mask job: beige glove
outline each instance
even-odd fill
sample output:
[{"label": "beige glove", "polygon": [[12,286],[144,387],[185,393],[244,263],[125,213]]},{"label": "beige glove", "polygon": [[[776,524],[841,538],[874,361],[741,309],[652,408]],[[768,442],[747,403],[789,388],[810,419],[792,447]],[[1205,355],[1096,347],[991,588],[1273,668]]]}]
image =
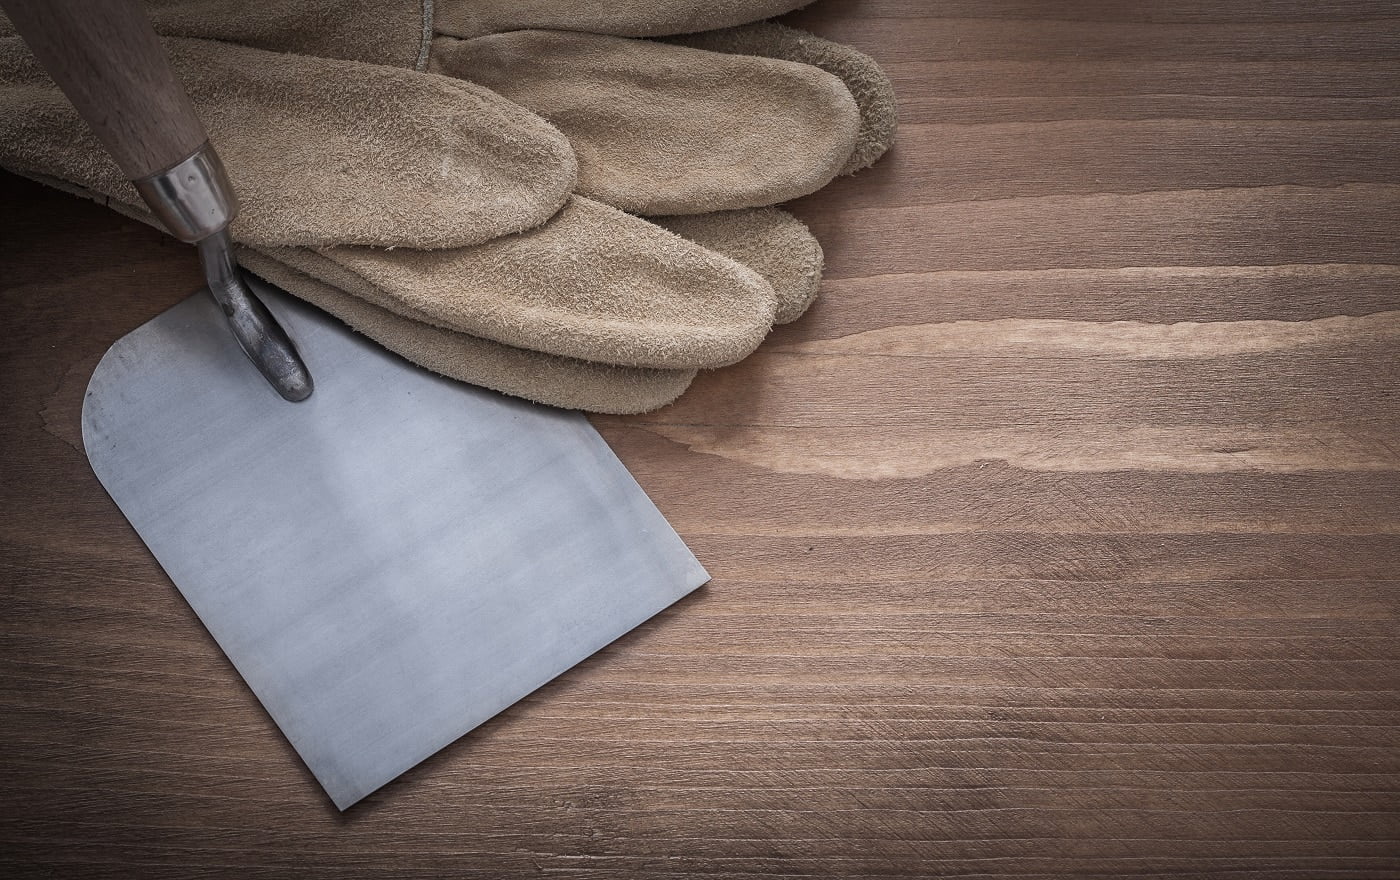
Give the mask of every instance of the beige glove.
[{"label": "beige glove", "polygon": [[[630,217],[577,198],[551,222],[535,230],[477,247],[427,253],[405,250],[383,251],[345,245],[306,250],[294,234],[278,245],[264,232],[243,238],[257,242],[260,255],[244,254],[249,267],[338,315],[390,347],[440,372],[548,402],[614,412],[651,408],[678,394],[695,369],[739,358],[759,342],[773,316],[794,317],[814,292],[820,251],[794,220],[774,211],[669,221],[680,230],[720,250],[757,262],[787,293],[780,303],[772,288],[741,268]],[[251,50],[187,42],[200,67],[187,73],[197,78],[213,54],[224,53],[234,67],[262,71],[274,65],[268,57],[237,57]],[[545,352],[522,351],[468,336],[466,332]],[[315,60],[281,56],[277,64],[314,66]],[[58,166],[70,180],[82,174],[81,163]],[[379,206],[338,205],[376,218]],[[603,361],[668,369],[622,369],[598,365]],[[680,54],[709,63],[720,57],[681,49]],[[622,55],[646,57],[653,49],[624,46]],[[264,168],[251,163],[234,168],[236,187],[247,188],[236,172]],[[369,130],[393,131],[378,117],[370,119]],[[224,135],[211,120],[215,140],[223,149]],[[280,227],[301,235],[305,222]],[[300,105],[297,117],[319,119]],[[14,136],[4,132],[0,142],[11,145]],[[337,76],[368,76],[340,69]],[[294,73],[286,82],[308,81]],[[313,107],[320,93],[305,96]]]},{"label": "beige glove", "polygon": [[[612,363],[687,368],[733,361],[758,345],[777,307],[769,284],[740,265],[613,208],[567,195],[576,169],[564,139],[539,118],[485,90],[455,80],[379,66],[257,50],[215,41],[168,38],[171,60],[223,155],[244,208],[232,230],[237,240],[294,264],[299,270],[344,287],[345,275],[373,283],[371,302],[409,318],[555,354],[587,358],[606,348]],[[30,176],[57,178],[135,210],[140,199],[16,37],[0,43],[0,164]],[[508,176],[479,163],[477,126],[490,132],[524,181],[513,200]],[[508,236],[530,206],[536,206],[534,228]],[[394,185],[383,185],[374,163],[382,155]],[[450,244],[446,235],[465,237],[472,247],[419,248]],[[485,118],[489,100],[512,112]],[[512,218],[491,228],[492,207]],[[415,121],[422,120],[432,137],[416,137]],[[346,94],[373,96],[347,105]],[[469,236],[458,227],[475,220]],[[484,186],[500,180],[499,194]]]},{"label": "beige glove", "polygon": [[[655,114],[646,126],[629,126],[626,137],[616,137],[599,147],[597,139],[589,142],[598,164],[622,165],[617,155],[641,156],[626,173],[611,174],[619,184],[606,194],[634,211],[646,207],[628,195],[666,192],[673,209],[708,209],[729,204],[721,186],[695,187],[691,181],[705,178],[711,150],[684,152],[696,129],[695,116],[712,122],[726,105],[680,72],[661,84],[650,64],[662,53],[672,71],[713,65],[725,73],[734,69],[717,63],[730,60],[714,53],[642,42],[589,36],[586,41],[595,50],[601,45],[607,54],[595,66],[612,73],[610,78],[581,76],[557,82],[547,76],[552,64],[534,61],[513,80],[560,106],[572,105],[585,133],[573,137],[576,148],[592,132],[608,132],[607,124],[592,124],[591,112],[606,119],[616,106],[635,107],[649,99],[664,106],[685,108],[685,113]],[[563,339],[516,341],[498,329],[460,324],[464,310],[452,301],[458,280],[470,278],[476,255],[460,255],[463,260],[434,257],[430,266],[409,266],[411,256],[396,251],[388,260],[362,254],[326,253],[344,269],[353,261],[357,281],[371,285],[354,287],[362,297],[393,307],[390,298],[403,301],[422,290],[425,317],[433,323],[524,346],[595,361],[678,369],[717,366],[746,353],[757,340],[735,334],[731,311],[721,326],[682,341],[679,323],[655,319],[648,330],[639,318],[656,312],[653,293],[643,290],[629,300],[637,306],[624,340],[607,331],[600,338],[597,318],[613,316],[594,312],[580,327],[563,329],[565,334],[579,333],[572,346]],[[820,255],[815,243],[792,221],[770,211],[745,223],[738,212],[663,220],[664,225],[723,253],[760,266],[770,283],[781,289],[778,320],[797,318],[816,292]],[[893,105],[885,78],[868,58],[823,40],[775,25],[763,25],[705,38],[731,40],[754,52],[766,42],[777,52],[818,57],[849,75],[868,99],[865,114],[853,114],[856,136],[845,141],[843,150],[797,192],[826,181],[836,170],[858,167],[882,153],[892,129]],[[272,255],[309,274],[340,287],[351,287],[344,274],[286,253]],[[684,154],[683,168],[696,173],[679,178],[668,190],[665,175],[653,161],[649,174],[645,163],[653,156]],[[776,167],[807,172],[815,166],[816,150],[790,151],[791,157]],[[586,293],[597,266],[575,263]],[[705,299],[702,311],[712,317],[726,314],[721,304]],[[565,238],[582,242],[586,231],[582,226]],[[685,322],[697,329],[705,315],[699,313]],[[726,177],[716,169],[707,177],[722,183]],[[447,278],[453,287],[428,290]],[[749,174],[744,182],[759,180],[760,174]],[[748,186],[748,198],[762,189]],[[774,107],[783,108],[789,102],[773,101]],[[454,50],[468,44],[452,40]],[[392,292],[385,297],[371,288]],[[849,109],[843,94],[840,107]],[[576,88],[580,80],[591,88]],[[580,156],[583,168],[591,164]],[[771,259],[757,261],[766,252]]]},{"label": "beige glove", "polygon": [[[716,139],[712,132],[738,130],[747,136],[764,125],[723,124],[724,114],[733,107],[774,106],[779,114],[792,103],[790,92],[803,89],[769,71],[794,67],[780,64],[755,73],[752,57],[726,66],[715,54],[589,34],[525,32],[469,41],[439,36],[433,43],[432,69],[485,79],[563,127],[580,156],[582,191],[635,212],[666,210],[694,212],[770,200],[820,187],[838,170],[849,173],[869,165],[883,153],[894,135],[894,102],[888,79],[868,57],[842,46],[776,24],[762,23],[682,39],[695,46],[749,55],[765,55],[814,65],[838,76],[858,98],[859,120],[855,139],[828,153],[825,168],[820,161],[823,134],[782,139],[791,126],[771,126],[746,148],[742,135]],[[797,222],[771,209],[747,219],[742,211],[658,219],[669,229],[756,268],[777,290],[777,321],[795,320],[817,294],[821,251]],[[784,158],[771,164],[778,173],[766,178],[741,162],[754,153]],[[749,100],[740,100],[726,79],[747,80]],[[843,100],[825,121],[850,122]],[[594,348],[582,357],[618,361],[620,356]],[[822,130],[821,115],[810,111],[799,121]],[[440,4],[439,30],[455,4]],[[653,19],[648,32],[657,32],[655,14],[664,4],[648,4]],[[813,70],[798,67],[800,81],[811,82]],[[708,366],[714,363],[670,361],[663,365]],[[672,328],[658,327],[660,337],[675,333]],[[633,354],[626,363],[649,363]],[[589,189],[583,182],[592,179],[602,183]]]}]

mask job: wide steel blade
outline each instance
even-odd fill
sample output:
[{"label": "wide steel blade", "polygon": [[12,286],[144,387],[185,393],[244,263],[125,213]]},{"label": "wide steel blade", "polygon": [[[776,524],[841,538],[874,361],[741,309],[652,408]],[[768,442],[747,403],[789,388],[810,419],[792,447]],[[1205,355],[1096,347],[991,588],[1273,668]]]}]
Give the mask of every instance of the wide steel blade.
[{"label": "wide steel blade", "polygon": [[280,399],[246,360],[207,293],[198,293],[116,342],[89,383],[82,418],[87,455],[99,479],[337,806],[344,809],[706,582],[708,575],[582,415],[529,404],[431,375],[348,330],[334,319],[261,283],[254,287],[300,349],[317,383],[311,399],[295,405]]}]

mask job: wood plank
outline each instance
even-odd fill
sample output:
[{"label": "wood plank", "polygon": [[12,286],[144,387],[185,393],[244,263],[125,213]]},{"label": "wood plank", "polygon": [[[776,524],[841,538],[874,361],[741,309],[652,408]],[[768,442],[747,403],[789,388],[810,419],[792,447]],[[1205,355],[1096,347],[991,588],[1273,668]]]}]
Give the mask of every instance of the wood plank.
[{"label": "wood plank", "polygon": [[[1279,186],[1332,187],[1348,184],[1400,184],[1389,145],[1400,137],[1400,118],[1357,120],[1191,120],[1171,119],[1103,120],[1078,118],[1061,121],[909,124],[901,127],[899,146],[878,169],[840,182],[846,208],[875,208],[1097,193],[1135,194],[1168,191]],[[1207,166],[1197,157],[1206,150],[1215,157]]]},{"label": "wood plank", "polygon": [[1369,10],[1367,15],[1313,21],[1266,18],[1238,21],[1076,20],[1073,12],[1061,11],[1057,17],[1039,17],[1034,14],[999,18],[982,17],[980,10],[966,10],[964,15],[933,16],[902,7],[913,15],[851,14],[829,3],[785,20],[789,23],[813,30],[826,38],[866,48],[881,64],[920,61],[993,61],[1029,59],[1052,61],[1104,61],[1108,60],[1230,62],[1300,61],[1386,61],[1400,56],[1400,19],[1393,7]]},{"label": "wood plank", "polygon": [[1392,232],[1400,226],[1400,185],[1356,183],[1324,188],[1289,186],[1009,198],[884,208],[843,208],[812,212],[800,201],[795,209],[824,243],[830,278],[955,270],[1015,270],[1089,268],[1371,264],[1394,265],[1400,261],[1400,241]]}]

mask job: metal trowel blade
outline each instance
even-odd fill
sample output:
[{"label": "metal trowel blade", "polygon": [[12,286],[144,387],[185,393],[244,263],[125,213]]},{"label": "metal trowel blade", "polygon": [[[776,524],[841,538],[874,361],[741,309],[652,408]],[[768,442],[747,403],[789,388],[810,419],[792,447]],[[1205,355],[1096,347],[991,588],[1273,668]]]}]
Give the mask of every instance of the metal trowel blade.
[{"label": "metal trowel blade", "polygon": [[196,294],[119,340],[101,361],[88,386],[83,413],[84,441],[92,470],[339,809],[343,810],[708,581],[705,571],[583,415],[534,405],[434,376],[389,353],[318,310],[249,279],[302,352],[317,384],[310,400],[285,403],[249,364],[207,293]]}]

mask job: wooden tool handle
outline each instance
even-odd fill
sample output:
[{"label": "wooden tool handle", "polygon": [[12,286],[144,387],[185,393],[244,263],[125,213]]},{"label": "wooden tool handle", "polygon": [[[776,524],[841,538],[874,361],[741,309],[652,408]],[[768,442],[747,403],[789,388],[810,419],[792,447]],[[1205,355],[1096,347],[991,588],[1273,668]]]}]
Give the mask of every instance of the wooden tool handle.
[{"label": "wooden tool handle", "polygon": [[172,167],[199,149],[209,139],[182,85],[177,81],[161,44],[138,0],[0,0],[0,4],[41,64],[106,147],[129,179],[143,178]]}]

